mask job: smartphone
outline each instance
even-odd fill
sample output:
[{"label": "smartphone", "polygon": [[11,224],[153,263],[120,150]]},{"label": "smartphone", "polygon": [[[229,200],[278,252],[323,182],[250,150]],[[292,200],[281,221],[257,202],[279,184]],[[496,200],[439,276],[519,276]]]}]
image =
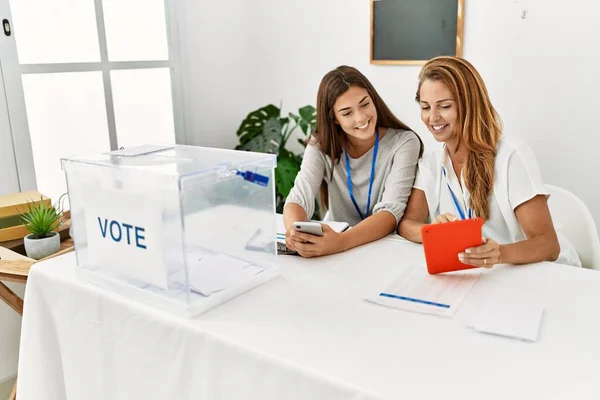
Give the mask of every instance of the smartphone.
[{"label": "smartphone", "polygon": [[321,223],[318,222],[304,221],[293,222],[293,228],[300,232],[311,234],[317,236],[323,236],[323,232],[322,228]]}]

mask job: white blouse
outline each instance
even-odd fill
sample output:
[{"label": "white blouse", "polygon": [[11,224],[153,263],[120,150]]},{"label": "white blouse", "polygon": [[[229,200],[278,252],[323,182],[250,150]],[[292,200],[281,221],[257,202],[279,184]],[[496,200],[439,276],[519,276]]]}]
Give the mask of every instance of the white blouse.
[{"label": "white blouse", "polygon": [[[538,195],[550,196],[543,184],[538,164],[532,149],[520,139],[503,135],[498,144],[494,167],[495,171],[493,192],[490,198],[490,217],[483,225],[483,235],[501,244],[509,244],[524,240],[526,237],[518,221],[514,211],[516,207]],[[423,191],[426,197],[429,211],[429,222],[444,213],[449,213],[460,217],[461,212],[468,218],[470,196],[461,174],[461,186],[454,171],[450,158],[445,147],[439,150],[427,153],[420,161],[414,187]],[[582,266],[574,247],[558,232],[561,253],[557,262],[570,265]],[[454,195],[458,204],[453,201],[451,190]]]}]

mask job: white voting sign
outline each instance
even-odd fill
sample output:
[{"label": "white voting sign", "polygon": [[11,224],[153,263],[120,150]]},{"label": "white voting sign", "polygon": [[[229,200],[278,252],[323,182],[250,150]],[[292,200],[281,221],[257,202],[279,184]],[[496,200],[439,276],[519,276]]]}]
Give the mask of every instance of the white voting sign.
[{"label": "white voting sign", "polygon": [[167,271],[164,261],[164,251],[162,237],[162,216],[160,203],[154,200],[147,195],[128,191],[100,188],[89,185],[84,187],[86,231],[90,257],[94,264],[117,271],[128,276],[166,289],[168,285],[167,280]]}]

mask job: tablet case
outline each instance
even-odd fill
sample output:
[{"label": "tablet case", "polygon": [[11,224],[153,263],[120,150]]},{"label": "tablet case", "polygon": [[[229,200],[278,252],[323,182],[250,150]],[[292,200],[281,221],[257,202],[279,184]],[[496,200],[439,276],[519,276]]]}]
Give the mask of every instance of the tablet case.
[{"label": "tablet case", "polygon": [[483,219],[479,217],[468,219],[444,223],[424,225],[421,229],[424,250],[428,273],[433,274],[476,268],[475,266],[464,264],[458,260],[458,254],[464,251],[466,248],[478,246],[482,244],[482,233]]}]

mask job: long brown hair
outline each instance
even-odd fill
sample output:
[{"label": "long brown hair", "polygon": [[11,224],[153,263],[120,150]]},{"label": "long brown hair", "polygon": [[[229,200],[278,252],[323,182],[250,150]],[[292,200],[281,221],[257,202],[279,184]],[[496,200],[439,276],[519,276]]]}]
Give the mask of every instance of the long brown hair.
[{"label": "long brown hair", "polygon": [[488,220],[490,216],[489,198],[493,190],[494,180],[494,163],[497,145],[502,133],[502,126],[500,118],[491,102],[485,85],[479,73],[469,62],[461,58],[446,56],[430,59],[424,66],[419,75],[419,82],[416,97],[417,102],[420,101],[420,90],[424,80],[441,81],[450,91],[457,105],[457,145],[456,152],[462,146],[467,147],[467,156],[464,174],[465,184],[470,193],[470,205],[476,215]]},{"label": "long brown hair", "polygon": [[[339,161],[346,143],[346,134],[336,122],[335,114],[333,107],[338,97],[345,93],[351,87],[359,87],[365,89],[372,100],[377,113],[377,127],[411,130],[408,126],[400,121],[391,111],[366,77],[355,68],[343,65],[329,72],[323,77],[318,90],[316,105],[316,130],[311,137],[311,142],[319,145],[321,151],[331,159],[332,167]],[[321,202],[326,210],[328,206],[328,189],[325,180],[321,184],[320,195]]]}]

